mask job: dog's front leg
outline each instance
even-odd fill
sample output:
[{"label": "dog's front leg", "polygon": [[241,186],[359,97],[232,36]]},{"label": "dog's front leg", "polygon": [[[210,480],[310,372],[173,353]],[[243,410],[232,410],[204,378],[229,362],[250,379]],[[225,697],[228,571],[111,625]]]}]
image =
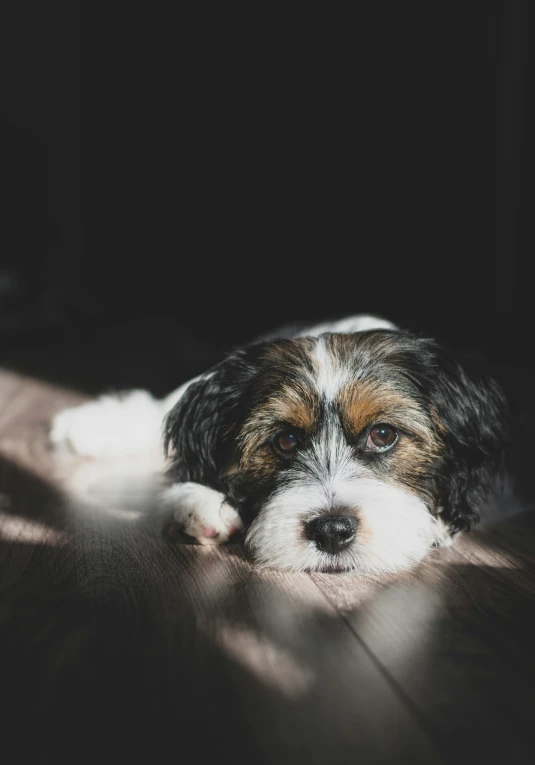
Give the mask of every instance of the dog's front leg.
[{"label": "dog's front leg", "polygon": [[203,485],[191,482],[173,484],[162,493],[162,503],[165,511],[170,513],[180,529],[199,543],[203,545],[221,544],[229,540],[229,538],[243,529],[243,524],[237,511],[227,500],[224,494]]}]

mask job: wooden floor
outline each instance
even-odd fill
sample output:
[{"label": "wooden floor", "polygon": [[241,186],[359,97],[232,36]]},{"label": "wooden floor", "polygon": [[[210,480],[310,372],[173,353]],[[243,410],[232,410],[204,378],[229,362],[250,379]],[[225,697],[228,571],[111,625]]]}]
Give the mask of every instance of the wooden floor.
[{"label": "wooden floor", "polygon": [[438,551],[414,572],[389,582],[369,583],[349,575],[303,575],[256,569],[239,544],[211,549],[182,544],[163,536],[153,503],[158,484],[156,455],[108,464],[53,455],[47,444],[47,421],[52,412],[83,398],[80,394],[7,370],[0,373],[0,671],[2,704],[0,750],[1,763],[169,762],[304,763],[533,763],[535,759],[535,515],[510,498],[503,503],[503,515],[460,541],[453,551]]}]

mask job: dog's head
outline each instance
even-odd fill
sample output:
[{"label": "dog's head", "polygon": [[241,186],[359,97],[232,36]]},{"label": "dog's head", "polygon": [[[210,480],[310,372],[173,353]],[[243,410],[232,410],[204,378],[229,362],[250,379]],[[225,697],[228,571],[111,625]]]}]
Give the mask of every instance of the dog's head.
[{"label": "dog's head", "polygon": [[353,570],[365,573],[402,570],[409,567],[453,532],[469,529],[478,519],[480,508],[493,485],[502,460],[506,423],[506,405],[497,385],[460,365],[432,342],[400,331],[377,330],[350,334],[330,334],[264,343],[234,352],[189,388],[166,420],[166,447],[172,452],[177,478],[206,484],[226,492],[251,518],[246,540],[259,563],[297,570]]}]

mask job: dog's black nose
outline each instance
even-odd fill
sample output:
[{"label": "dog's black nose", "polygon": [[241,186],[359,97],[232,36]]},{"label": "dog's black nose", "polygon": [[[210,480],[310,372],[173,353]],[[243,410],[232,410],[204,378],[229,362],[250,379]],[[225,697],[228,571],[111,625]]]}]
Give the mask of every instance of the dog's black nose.
[{"label": "dog's black nose", "polygon": [[357,528],[357,522],[356,518],[348,516],[323,516],[309,521],[306,525],[306,532],[309,538],[321,549],[332,554],[339,552],[349,546],[355,536]]}]

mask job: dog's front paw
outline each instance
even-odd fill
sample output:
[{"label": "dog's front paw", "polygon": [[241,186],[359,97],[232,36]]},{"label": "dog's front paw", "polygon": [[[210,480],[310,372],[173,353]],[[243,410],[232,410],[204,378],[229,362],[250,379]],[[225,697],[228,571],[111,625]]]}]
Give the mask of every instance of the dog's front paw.
[{"label": "dog's front paw", "polygon": [[173,518],[179,529],[202,545],[212,545],[224,543],[243,529],[243,524],[237,511],[226,501],[223,494],[212,489],[195,483],[183,483],[174,485],[164,491],[162,498],[164,508],[172,512]]}]

